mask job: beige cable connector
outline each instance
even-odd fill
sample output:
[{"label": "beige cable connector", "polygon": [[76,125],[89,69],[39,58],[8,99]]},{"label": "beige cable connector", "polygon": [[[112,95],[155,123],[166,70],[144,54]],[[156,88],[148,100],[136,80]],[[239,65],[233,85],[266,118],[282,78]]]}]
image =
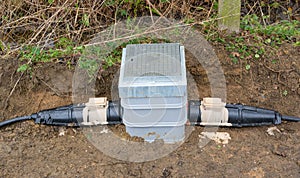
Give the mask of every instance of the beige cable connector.
[{"label": "beige cable connector", "polygon": [[201,111],[201,124],[199,125],[220,126],[230,126],[233,124],[229,123],[228,122],[228,111],[226,107],[226,103],[222,102],[221,99],[222,98],[203,98],[203,101],[201,101],[200,109]]},{"label": "beige cable connector", "polygon": [[83,110],[83,122],[80,124],[85,125],[97,125],[102,124],[100,125],[107,124],[107,116],[108,102],[106,97],[100,97],[98,98],[90,98],[88,103],[86,103],[86,107]]}]

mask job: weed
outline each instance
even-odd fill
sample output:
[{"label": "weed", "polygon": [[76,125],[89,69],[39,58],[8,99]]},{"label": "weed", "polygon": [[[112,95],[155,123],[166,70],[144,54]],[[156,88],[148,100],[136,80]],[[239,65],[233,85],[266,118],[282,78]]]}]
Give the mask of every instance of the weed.
[{"label": "weed", "polygon": [[23,64],[18,67],[17,72],[23,72],[29,70],[31,70],[31,68],[29,64],[27,63],[25,64]]},{"label": "weed", "polygon": [[126,16],[127,18],[128,14],[127,11],[125,9],[121,9],[119,12],[121,16]]},{"label": "weed", "polygon": [[0,40],[0,51],[5,51],[6,48],[4,43]]},{"label": "weed", "polygon": [[54,0],[48,0],[48,2],[50,5],[54,3]]},{"label": "weed", "polygon": [[282,93],[283,96],[287,96],[288,95],[288,91],[286,90],[285,89]]},{"label": "weed", "polygon": [[194,23],[196,21],[192,18],[185,18],[184,21],[184,23],[189,24]]},{"label": "weed", "polygon": [[19,66],[17,70],[19,72],[24,72],[28,70],[31,70],[31,66],[34,64],[39,63],[43,63],[52,61],[54,59],[62,58],[78,53],[82,53],[82,52],[84,48],[83,46],[79,46],[75,47],[75,43],[73,43],[70,39],[63,37],[61,38],[60,38],[55,46],[55,48],[46,49],[41,47],[35,46],[24,46],[21,50],[19,54],[19,58],[21,61],[25,61],[26,63]]},{"label": "weed", "polygon": [[246,64],[245,68],[247,69],[245,70],[250,70],[251,67],[250,64]]},{"label": "weed", "polygon": [[296,46],[300,46],[300,41],[297,41],[292,45]]},{"label": "weed", "polygon": [[88,75],[90,79],[93,79],[95,75],[96,71],[97,72],[99,68],[99,61],[96,59],[90,59],[83,57],[81,59],[80,57],[79,64],[80,68],[84,69],[86,70]]},{"label": "weed", "polygon": [[89,19],[89,15],[87,14],[83,14],[82,19],[82,21],[81,21],[83,25],[87,26],[87,28],[90,24]]}]

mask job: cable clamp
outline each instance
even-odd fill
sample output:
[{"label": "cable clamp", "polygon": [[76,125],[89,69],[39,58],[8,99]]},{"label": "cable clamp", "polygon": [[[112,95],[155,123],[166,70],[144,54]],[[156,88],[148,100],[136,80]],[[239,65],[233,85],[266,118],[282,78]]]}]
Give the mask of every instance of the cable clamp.
[{"label": "cable clamp", "polygon": [[226,103],[222,102],[221,98],[203,98],[203,101],[201,101],[200,109],[201,111],[201,121],[200,125],[221,126],[231,126],[230,122],[229,124],[228,121],[228,111],[226,107]]},{"label": "cable clamp", "polygon": [[80,124],[85,125],[99,125],[99,124],[103,125],[108,123],[107,120],[107,116],[108,102],[106,97],[100,97],[98,98],[90,98],[88,103],[86,103],[86,107],[83,110],[83,122]]}]

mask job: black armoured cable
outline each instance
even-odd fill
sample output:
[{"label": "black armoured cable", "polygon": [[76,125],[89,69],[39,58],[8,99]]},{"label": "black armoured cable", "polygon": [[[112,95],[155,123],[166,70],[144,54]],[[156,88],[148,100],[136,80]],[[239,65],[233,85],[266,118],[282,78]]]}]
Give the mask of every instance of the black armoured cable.
[{"label": "black armoured cable", "polygon": [[11,119],[0,122],[0,127],[1,127],[12,124],[18,122],[29,120],[33,120],[32,116],[21,116],[23,117],[18,117]]},{"label": "black armoured cable", "polygon": [[[32,120],[37,124],[49,125],[62,126],[69,126],[76,127],[80,126],[83,121],[83,109],[85,108],[85,104],[76,104],[74,105],[69,105],[51,109],[43,110],[34,114],[27,116],[19,117],[8,120],[1,122],[0,123],[0,128],[14,123],[23,121],[28,120]],[[121,115],[122,109],[120,103],[120,101],[109,101],[107,112],[107,123],[108,125],[117,124],[122,124],[122,120]]]},{"label": "black armoured cable", "polygon": [[282,120],[296,122],[300,122],[300,118],[292,116],[282,116]]},{"label": "black armoured cable", "polygon": [[[281,116],[281,114],[275,111],[266,109],[249,106],[238,104],[228,104],[224,107],[226,107],[228,111],[228,121],[231,125],[236,127],[253,126],[267,125],[274,124],[280,124],[282,120],[296,122],[300,122],[300,118],[292,116]],[[60,107],[52,109],[44,110],[32,115],[19,117],[4,121],[0,123],[0,128],[14,123],[23,121],[28,120],[34,120],[35,123],[40,124],[48,125],[67,126],[80,126],[83,121],[83,110],[86,104],[79,104],[75,105],[72,105]],[[107,124],[122,124],[122,109],[120,101],[109,101],[107,112]],[[200,108],[201,102],[200,100],[190,100],[188,108],[188,118],[189,120],[188,124],[193,125],[201,125],[201,112]]]},{"label": "black armoured cable", "polygon": [[[254,126],[258,126],[276,124],[280,124],[282,120],[288,121],[299,122],[300,122],[300,118],[292,116],[283,116],[279,113],[275,111],[262,108],[259,108],[245,105],[237,104],[226,104],[226,106],[225,106],[228,111],[228,123],[232,124],[232,126],[237,127]],[[192,125],[201,125],[202,121],[201,120],[201,112],[200,108],[201,102],[200,100],[190,100],[189,103],[188,112],[189,124]]]}]

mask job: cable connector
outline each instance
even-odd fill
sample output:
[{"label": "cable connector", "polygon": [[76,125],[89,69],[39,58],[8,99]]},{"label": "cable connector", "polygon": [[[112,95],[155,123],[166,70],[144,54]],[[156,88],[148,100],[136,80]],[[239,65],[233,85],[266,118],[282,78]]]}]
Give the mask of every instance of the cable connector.
[{"label": "cable connector", "polygon": [[300,119],[296,117],[285,116],[281,116],[281,114],[275,111],[261,108],[238,104],[227,104],[222,102],[220,98],[204,98],[204,101],[194,100],[189,101],[189,111],[188,115],[190,123],[188,124],[193,125],[218,126],[231,126],[235,127],[254,126],[258,126],[276,124],[280,124],[282,120],[296,121],[300,121]]},{"label": "cable connector", "polygon": [[226,103],[222,102],[221,98],[203,98],[203,101],[201,101],[200,109],[201,113],[201,121],[200,125],[207,126],[205,125],[214,126],[232,126],[232,124],[230,123],[228,123],[228,111],[226,107]]},{"label": "cable connector", "polygon": [[100,97],[98,98],[90,98],[88,103],[86,103],[86,107],[83,110],[83,122],[80,124],[85,125],[97,125],[102,124],[100,125],[108,124],[107,120],[107,116],[108,102],[106,97]]}]

